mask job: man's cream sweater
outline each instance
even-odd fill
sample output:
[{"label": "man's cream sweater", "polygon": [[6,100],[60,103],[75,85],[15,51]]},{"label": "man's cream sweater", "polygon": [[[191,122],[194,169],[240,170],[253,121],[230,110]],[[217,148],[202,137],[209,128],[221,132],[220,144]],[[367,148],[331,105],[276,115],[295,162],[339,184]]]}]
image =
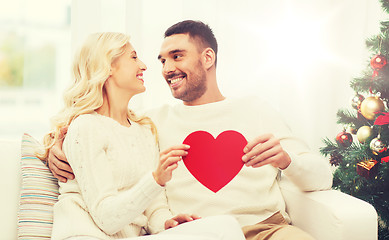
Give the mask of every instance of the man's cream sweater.
[{"label": "man's cream sweater", "polygon": [[[312,154],[306,145],[301,141],[293,136],[289,128],[283,121],[278,113],[271,108],[263,101],[255,97],[247,97],[239,99],[226,99],[222,101],[196,106],[186,106],[181,103],[174,106],[165,106],[149,111],[148,114],[155,123],[159,132],[159,140],[161,149],[182,143],[185,138],[192,132],[201,130],[209,132],[215,138],[225,130],[234,130],[240,132],[248,142],[263,134],[271,133],[281,140],[281,145],[291,157],[292,161],[288,168],[282,171],[294,183],[303,190],[310,191],[330,188],[332,181],[332,176],[328,162],[317,154]],[[244,166],[238,175],[222,189],[215,193],[205,187],[196,180],[186,168],[181,161],[178,168],[173,172],[173,179],[165,185],[169,205],[173,214],[180,213],[194,213],[204,217],[213,215],[230,214],[235,216],[242,226],[258,223],[279,211],[288,219],[285,209],[285,204],[277,180],[281,171],[269,165],[257,168],[248,167]]]}]

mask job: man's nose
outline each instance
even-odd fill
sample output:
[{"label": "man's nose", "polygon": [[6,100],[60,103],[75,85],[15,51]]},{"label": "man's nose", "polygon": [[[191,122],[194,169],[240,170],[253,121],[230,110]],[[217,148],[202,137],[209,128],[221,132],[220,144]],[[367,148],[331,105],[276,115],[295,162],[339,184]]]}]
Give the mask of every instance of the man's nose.
[{"label": "man's nose", "polygon": [[168,74],[173,72],[175,71],[175,67],[174,63],[173,63],[170,61],[165,61],[164,65],[163,66],[163,72],[164,74]]}]

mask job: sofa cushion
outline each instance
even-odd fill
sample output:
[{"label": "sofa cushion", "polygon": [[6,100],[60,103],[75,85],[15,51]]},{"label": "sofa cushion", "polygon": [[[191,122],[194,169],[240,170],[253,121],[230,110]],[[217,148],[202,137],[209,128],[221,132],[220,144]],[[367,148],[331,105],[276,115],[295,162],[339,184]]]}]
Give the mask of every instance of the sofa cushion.
[{"label": "sofa cushion", "polygon": [[44,162],[43,162],[34,155],[38,150],[42,148],[41,144],[31,136],[25,133],[22,138],[21,149],[21,179],[22,177],[18,217],[18,235],[19,239],[50,239],[53,219],[53,206],[57,200],[59,195],[57,179],[52,174]]}]

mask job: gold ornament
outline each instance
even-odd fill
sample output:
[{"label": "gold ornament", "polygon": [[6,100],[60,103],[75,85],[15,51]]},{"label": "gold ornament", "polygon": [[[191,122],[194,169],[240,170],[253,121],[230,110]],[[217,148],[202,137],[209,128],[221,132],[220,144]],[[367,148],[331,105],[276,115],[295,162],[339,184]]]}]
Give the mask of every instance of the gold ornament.
[{"label": "gold ornament", "polygon": [[382,112],[386,109],[385,108],[383,101],[380,98],[375,96],[370,96],[372,97],[367,97],[366,99],[362,101],[360,109],[361,109],[361,112],[364,117],[369,120],[374,120],[377,112]]},{"label": "gold ornament", "polygon": [[367,126],[363,126],[359,128],[357,132],[357,139],[358,139],[360,143],[364,143],[368,138],[372,136],[372,131],[371,127]]}]

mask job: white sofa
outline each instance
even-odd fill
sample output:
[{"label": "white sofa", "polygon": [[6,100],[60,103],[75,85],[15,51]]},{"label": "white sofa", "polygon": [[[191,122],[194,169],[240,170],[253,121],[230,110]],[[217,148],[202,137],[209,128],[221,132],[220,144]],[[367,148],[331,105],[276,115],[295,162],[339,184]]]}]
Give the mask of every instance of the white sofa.
[{"label": "white sofa", "polygon": [[[311,234],[318,240],[373,240],[377,239],[377,214],[374,208],[370,204],[348,195],[334,190],[311,192],[301,192],[289,182],[286,178],[282,178],[281,183],[282,190],[287,206],[287,210],[290,215],[294,225],[298,226]],[[12,141],[0,140],[0,166],[1,188],[3,192],[1,196],[0,205],[1,220],[0,239],[10,240],[17,239],[17,216],[21,182],[20,159],[20,153],[21,145],[19,141]]]}]

